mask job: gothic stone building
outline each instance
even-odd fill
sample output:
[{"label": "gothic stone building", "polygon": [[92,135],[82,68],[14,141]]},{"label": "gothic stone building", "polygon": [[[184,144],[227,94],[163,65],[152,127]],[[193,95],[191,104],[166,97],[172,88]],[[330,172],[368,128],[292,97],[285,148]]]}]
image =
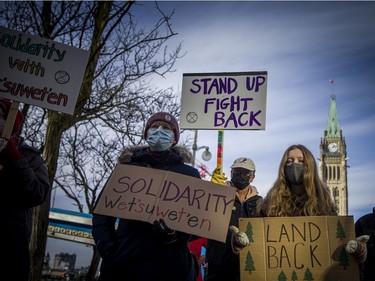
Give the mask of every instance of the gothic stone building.
[{"label": "gothic stone building", "polygon": [[320,145],[320,162],[319,171],[322,178],[327,184],[330,190],[334,200],[339,209],[339,215],[348,215],[348,196],[347,173],[347,160],[348,160],[346,148],[346,143],[339,125],[339,121],[336,106],[336,99],[333,94],[330,99],[330,103],[329,114],[326,129],[324,132],[324,136],[321,140]]}]

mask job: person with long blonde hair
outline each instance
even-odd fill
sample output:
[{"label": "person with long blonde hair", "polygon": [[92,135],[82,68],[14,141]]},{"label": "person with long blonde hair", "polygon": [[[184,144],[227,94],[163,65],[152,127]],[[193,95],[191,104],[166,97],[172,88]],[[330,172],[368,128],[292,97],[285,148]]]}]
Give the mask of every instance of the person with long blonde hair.
[{"label": "person with long blonde hair", "polygon": [[[294,144],[287,148],[282,157],[279,167],[278,176],[275,182],[265,197],[257,202],[257,216],[262,217],[279,217],[302,216],[334,216],[338,215],[337,208],[326,185],[319,176],[315,159],[311,151],[301,144]],[[368,235],[362,235],[348,242],[345,249],[358,263],[362,263],[366,260]]]},{"label": "person with long blonde hair", "polygon": [[258,216],[265,217],[309,216],[324,216],[337,215],[337,209],[328,189],[327,185],[323,182],[319,176],[316,162],[313,155],[310,150],[303,145],[299,144],[295,144],[287,148],[283,155],[279,166],[278,177],[264,199],[258,202],[257,210]]}]

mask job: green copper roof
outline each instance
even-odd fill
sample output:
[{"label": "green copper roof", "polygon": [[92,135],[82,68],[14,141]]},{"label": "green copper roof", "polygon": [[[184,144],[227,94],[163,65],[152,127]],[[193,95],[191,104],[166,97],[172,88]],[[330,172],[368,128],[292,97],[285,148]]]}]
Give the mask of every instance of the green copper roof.
[{"label": "green copper roof", "polygon": [[327,124],[327,137],[335,137],[339,138],[340,136],[340,132],[339,121],[336,106],[336,99],[335,95],[331,95],[330,104],[329,114]]}]

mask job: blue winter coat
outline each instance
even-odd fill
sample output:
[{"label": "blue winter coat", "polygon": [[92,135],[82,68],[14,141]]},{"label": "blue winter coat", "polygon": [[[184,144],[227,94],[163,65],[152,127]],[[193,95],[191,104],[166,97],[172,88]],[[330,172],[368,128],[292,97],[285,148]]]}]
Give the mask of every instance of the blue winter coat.
[{"label": "blue winter coat", "polygon": [[[194,271],[192,258],[188,246],[188,242],[191,235],[177,231],[177,241],[167,244],[156,235],[153,225],[147,222],[132,220],[120,219],[116,231],[115,226],[117,218],[95,214],[93,216],[93,228],[92,233],[102,260],[99,281],[116,281],[120,280],[143,281],[195,281]],[[188,161],[181,152],[181,148],[173,148],[165,152],[160,158],[156,158],[150,155],[147,148],[143,147],[124,151],[120,157],[118,162],[133,165],[149,167],[157,169],[166,170],[198,178],[200,178],[198,170],[183,163]]]},{"label": "blue winter coat", "polygon": [[32,212],[34,207],[44,203],[50,191],[50,187],[47,169],[39,151],[21,142],[19,149],[24,158],[19,160],[13,161],[6,160],[0,156],[0,163],[2,167],[0,171],[0,220],[1,224],[0,239],[2,242],[1,252],[3,256],[1,267],[8,273],[13,276],[15,280],[22,281],[28,281],[30,268],[29,245],[32,228]]}]

